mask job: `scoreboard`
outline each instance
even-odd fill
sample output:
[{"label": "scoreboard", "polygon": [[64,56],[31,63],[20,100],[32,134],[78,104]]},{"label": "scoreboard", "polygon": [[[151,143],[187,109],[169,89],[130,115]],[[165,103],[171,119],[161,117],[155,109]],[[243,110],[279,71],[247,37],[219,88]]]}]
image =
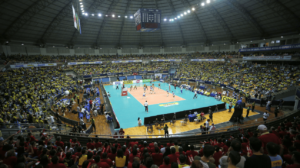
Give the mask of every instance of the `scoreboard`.
[{"label": "scoreboard", "polygon": [[161,19],[161,11],[157,9],[149,9],[141,8],[134,14],[136,30],[139,32],[153,32],[160,29]]}]

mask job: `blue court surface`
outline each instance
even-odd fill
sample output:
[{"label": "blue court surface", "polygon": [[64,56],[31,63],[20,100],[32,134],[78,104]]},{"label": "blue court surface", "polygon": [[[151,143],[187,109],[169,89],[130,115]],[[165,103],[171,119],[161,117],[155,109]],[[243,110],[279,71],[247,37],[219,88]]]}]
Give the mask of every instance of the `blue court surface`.
[{"label": "blue court surface", "polygon": [[[113,109],[119,122],[121,128],[128,128],[138,126],[138,122],[137,121],[139,116],[143,123],[144,117],[148,117],[158,115],[172,113],[181,111],[185,110],[194,109],[221,104],[224,102],[219,101],[212,97],[209,97],[198,94],[198,98],[193,100],[194,93],[190,91],[183,89],[183,93],[181,94],[180,88],[176,87],[176,91],[172,85],[171,88],[171,92],[174,91],[175,95],[185,99],[185,100],[171,102],[167,103],[163,103],[151,105],[148,106],[150,112],[146,113],[143,105],[128,92],[128,96],[121,96],[121,89],[116,90],[116,86],[112,85],[108,85],[104,86],[105,90],[110,93],[111,97],[109,98]],[[169,89],[169,84],[160,82],[153,82],[156,88],[158,87],[158,83],[161,83],[161,90],[165,90]],[[128,89],[132,85],[143,86],[143,83],[139,84],[124,84]],[[149,86],[151,83],[145,83]]]}]

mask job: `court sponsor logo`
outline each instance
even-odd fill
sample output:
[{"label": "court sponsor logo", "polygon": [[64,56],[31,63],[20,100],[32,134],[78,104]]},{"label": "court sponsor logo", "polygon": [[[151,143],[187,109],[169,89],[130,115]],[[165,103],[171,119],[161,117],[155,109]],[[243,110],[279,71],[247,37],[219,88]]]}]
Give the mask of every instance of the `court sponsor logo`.
[{"label": "court sponsor logo", "polygon": [[222,98],[222,102],[228,103],[228,105],[231,101],[232,103],[232,105],[235,106],[237,101],[237,99],[232,98],[224,96]]},{"label": "court sponsor logo", "polygon": [[179,104],[178,102],[174,102],[172,103],[160,104],[159,106],[163,107],[167,107],[176,105],[180,105]]}]

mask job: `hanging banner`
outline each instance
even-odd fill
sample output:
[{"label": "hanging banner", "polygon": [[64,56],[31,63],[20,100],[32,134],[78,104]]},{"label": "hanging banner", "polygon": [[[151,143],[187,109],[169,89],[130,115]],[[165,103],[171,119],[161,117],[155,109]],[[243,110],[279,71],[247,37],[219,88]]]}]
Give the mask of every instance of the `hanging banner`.
[{"label": "hanging banner", "polygon": [[225,61],[225,59],[192,59],[190,60],[196,62],[200,62],[213,61]]},{"label": "hanging banner", "polygon": [[142,62],[142,60],[122,60],[120,61],[112,61],[112,63],[127,63],[138,62]]},{"label": "hanging banner", "polygon": [[255,57],[243,57],[243,60],[291,60],[292,56],[257,56]]},{"label": "hanging banner", "polygon": [[98,61],[96,62],[69,62],[68,65],[79,65],[88,64],[86,65],[91,64],[102,64],[102,61]]},{"label": "hanging banner", "polygon": [[24,64],[14,65],[10,65],[11,68],[22,68],[37,67],[42,67],[53,66],[57,66],[57,63],[48,63],[46,64]]},{"label": "hanging banner", "polygon": [[222,102],[229,104],[231,101],[232,103],[232,105],[235,106],[237,101],[237,99],[232,98],[224,96],[222,98]]},{"label": "hanging banner", "polygon": [[155,76],[155,78],[160,77],[158,78],[162,78],[162,74],[160,73],[156,73]]},{"label": "hanging banner", "polygon": [[153,60],[150,61],[154,62],[179,62],[182,60],[180,59],[157,59]]}]

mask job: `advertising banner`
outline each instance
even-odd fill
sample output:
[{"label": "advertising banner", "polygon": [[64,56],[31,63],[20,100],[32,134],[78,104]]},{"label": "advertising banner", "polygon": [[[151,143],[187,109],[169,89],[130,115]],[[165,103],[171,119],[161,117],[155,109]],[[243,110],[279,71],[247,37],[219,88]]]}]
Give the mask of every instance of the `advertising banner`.
[{"label": "advertising banner", "polygon": [[300,48],[300,44],[294,44],[292,45],[284,45],[280,46],[266,47],[249,48],[239,49],[239,52],[243,52],[256,51],[265,51],[278,50],[291,49],[295,49]]},{"label": "advertising banner", "polygon": [[291,60],[292,56],[258,56],[256,57],[243,57],[243,60]]},{"label": "advertising banner", "polygon": [[36,67],[40,67],[53,66],[57,66],[57,63],[47,63],[45,64],[24,64],[14,65],[10,65],[11,68],[23,68]]},{"label": "advertising banner", "polygon": [[151,81],[151,79],[146,79],[142,80],[143,83],[147,83]]},{"label": "advertising banner", "polygon": [[128,80],[123,82],[125,83],[123,84],[132,84],[133,83],[132,80]]},{"label": "advertising banner", "polygon": [[143,81],[141,80],[132,80],[132,82],[133,84],[138,83],[143,83]]},{"label": "advertising banner", "polygon": [[142,62],[142,60],[121,60],[119,61],[112,61],[112,63],[127,63],[138,62]]},{"label": "advertising banner", "polygon": [[180,59],[157,59],[153,60],[150,61],[154,62],[179,62],[182,60]]},{"label": "advertising banner", "polygon": [[123,83],[123,81],[116,81],[118,82],[113,82],[113,85],[122,85]]},{"label": "advertising banner", "polygon": [[232,103],[232,105],[235,106],[237,101],[237,99],[232,98],[224,96],[222,98],[222,102],[229,104],[231,101]]},{"label": "advertising banner", "polygon": [[191,59],[191,61],[197,62],[201,62],[212,61],[223,61],[224,63],[225,59]]},{"label": "advertising banner", "polygon": [[69,62],[68,65],[83,65],[96,64],[102,64],[102,61],[97,61],[95,62]]}]

